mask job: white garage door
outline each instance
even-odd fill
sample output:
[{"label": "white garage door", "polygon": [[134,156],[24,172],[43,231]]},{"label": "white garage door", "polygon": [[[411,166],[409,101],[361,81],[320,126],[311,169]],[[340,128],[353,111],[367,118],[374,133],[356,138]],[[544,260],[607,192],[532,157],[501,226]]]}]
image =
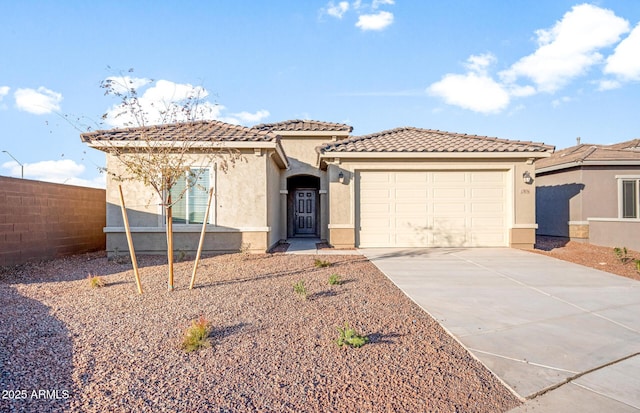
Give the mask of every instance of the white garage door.
[{"label": "white garage door", "polygon": [[358,214],[359,222],[358,241],[359,247],[428,247],[451,246],[508,246],[506,223],[506,173],[501,171],[363,171],[358,174],[359,207]]}]

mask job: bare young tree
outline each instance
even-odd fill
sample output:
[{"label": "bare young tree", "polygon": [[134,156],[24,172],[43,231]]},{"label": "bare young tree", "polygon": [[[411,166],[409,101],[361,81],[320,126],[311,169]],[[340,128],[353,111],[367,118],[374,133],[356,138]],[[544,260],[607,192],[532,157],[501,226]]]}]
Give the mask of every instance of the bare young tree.
[{"label": "bare young tree", "polygon": [[[148,107],[142,104],[137,91],[136,83],[130,77],[120,74],[120,76],[108,78],[100,83],[105,95],[116,97],[119,101],[114,113],[105,113],[101,119],[121,118],[121,122],[136,138],[128,141],[108,141],[102,149],[121,163],[124,172],[118,172],[104,168],[104,172],[119,181],[137,181],[152,189],[157,196],[164,211],[167,242],[168,273],[168,290],[172,291],[174,287],[173,216],[172,207],[183,198],[190,187],[196,185],[204,169],[200,168],[193,169],[194,156],[205,159],[207,164],[215,164],[218,170],[225,171],[239,158],[239,153],[222,147],[215,150],[203,150],[195,136],[198,121],[210,118],[210,108],[203,104],[202,88],[194,88],[180,100],[162,104],[161,107],[151,106],[156,113],[150,113]],[[159,132],[167,125],[180,125],[171,129],[170,135],[159,136]],[[183,181],[186,185],[176,185]],[[204,225],[209,217],[204,217]]]}]

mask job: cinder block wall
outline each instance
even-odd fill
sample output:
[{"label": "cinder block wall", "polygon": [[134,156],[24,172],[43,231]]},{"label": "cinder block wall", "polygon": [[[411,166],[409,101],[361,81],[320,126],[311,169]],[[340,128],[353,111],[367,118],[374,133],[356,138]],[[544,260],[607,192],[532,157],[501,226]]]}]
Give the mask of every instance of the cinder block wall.
[{"label": "cinder block wall", "polygon": [[106,200],[105,190],[4,177],[0,177],[0,266],[16,265],[30,261],[53,258],[65,255],[105,249],[106,245],[103,229],[106,225]]}]

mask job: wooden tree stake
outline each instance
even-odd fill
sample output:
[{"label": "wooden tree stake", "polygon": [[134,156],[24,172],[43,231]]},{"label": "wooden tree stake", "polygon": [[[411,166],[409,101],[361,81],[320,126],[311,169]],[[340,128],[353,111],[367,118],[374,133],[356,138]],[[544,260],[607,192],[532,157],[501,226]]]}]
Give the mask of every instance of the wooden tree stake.
[{"label": "wooden tree stake", "polygon": [[193,289],[196,277],[196,274],[198,265],[202,250],[206,232],[206,227],[208,220],[210,208],[211,203],[213,194],[213,188],[210,188],[209,193],[208,201],[205,214],[204,216],[202,228],[198,246],[197,253],[195,260],[190,284],[189,289]]},{"label": "wooden tree stake", "polygon": [[174,268],[173,245],[172,215],[171,194],[168,197],[168,206],[166,210],[167,214],[167,249],[169,272],[168,287],[168,291],[174,291]]},{"label": "wooden tree stake", "polygon": [[125,204],[123,193],[121,185],[119,185],[119,190],[121,205],[122,212],[126,235],[132,263],[137,286],[139,294],[143,294],[141,283],[138,267],[133,244],[132,237],[127,214]]}]

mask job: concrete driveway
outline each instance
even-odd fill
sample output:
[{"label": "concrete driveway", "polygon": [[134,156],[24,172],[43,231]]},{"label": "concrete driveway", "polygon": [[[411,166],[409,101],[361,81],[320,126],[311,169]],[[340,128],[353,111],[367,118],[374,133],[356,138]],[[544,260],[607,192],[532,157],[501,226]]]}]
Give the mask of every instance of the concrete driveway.
[{"label": "concrete driveway", "polygon": [[640,282],[533,253],[507,248],[471,249],[364,249],[359,251],[368,258],[411,298],[438,321],[476,357],[517,394],[528,401],[515,412],[605,412],[640,412]]}]

